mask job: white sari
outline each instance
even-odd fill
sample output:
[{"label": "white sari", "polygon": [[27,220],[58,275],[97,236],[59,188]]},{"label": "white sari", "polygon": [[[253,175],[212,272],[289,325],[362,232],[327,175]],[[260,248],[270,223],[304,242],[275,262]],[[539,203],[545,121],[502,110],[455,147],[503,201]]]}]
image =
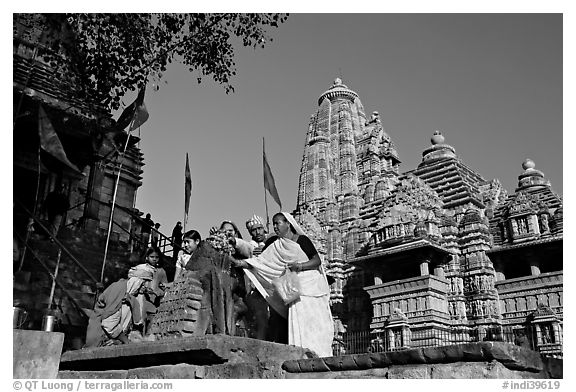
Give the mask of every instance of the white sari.
[{"label": "white sari", "polygon": [[[271,307],[288,320],[289,344],[307,348],[313,351],[320,356],[332,356],[332,344],[334,329],[332,317],[329,305],[329,287],[321,266],[316,269],[303,271],[297,273],[301,285],[300,299],[288,305],[284,303],[274,289],[272,281],[284,273],[289,264],[308,262],[309,258],[297,243],[289,239],[279,237],[258,256],[244,260],[252,267],[244,270],[246,274]],[[300,236],[305,234],[289,213],[283,213]]]}]

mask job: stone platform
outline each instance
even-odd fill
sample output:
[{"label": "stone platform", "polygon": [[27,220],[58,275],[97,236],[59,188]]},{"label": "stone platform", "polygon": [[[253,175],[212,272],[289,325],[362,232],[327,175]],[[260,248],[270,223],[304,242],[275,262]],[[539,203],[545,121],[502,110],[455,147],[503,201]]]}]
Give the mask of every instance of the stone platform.
[{"label": "stone platform", "polygon": [[449,378],[496,379],[507,378],[512,379],[563,378],[563,360],[541,357],[539,353],[525,348],[502,342],[480,342],[445,346],[409,349],[387,352],[345,355],[332,357],[291,360],[284,361],[283,369],[287,371],[285,378],[293,379],[306,378],[320,379],[353,378],[421,379],[445,379]]},{"label": "stone platform", "polygon": [[299,347],[268,342],[249,338],[235,337],[224,335],[206,335],[204,336],[168,339],[152,342],[142,342],[116,346],[92,348],[65,352],[61,358],[58,378],[155,378],[171,378],[175,379],[204,378],[224,379],[229,378],[286,378],[282,365],[286,360],[295,360],[315,357],[313,353],[306,349]]}]

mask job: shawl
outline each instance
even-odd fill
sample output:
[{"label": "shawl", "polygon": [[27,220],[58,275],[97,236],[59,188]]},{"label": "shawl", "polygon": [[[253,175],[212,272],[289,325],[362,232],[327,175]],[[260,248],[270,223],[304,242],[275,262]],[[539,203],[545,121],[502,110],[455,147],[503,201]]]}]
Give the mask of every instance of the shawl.
[{"label": "shawl", "polygon": [[124,279],[120,279],[106,288],[99,296],[92,315],[90,318],[86,336],[86,342],[85,347],[96,347],[106,336],[101,324],[103,320],[117,312],[121,307],[125,299],[131,308],[133,320],[139,320],[141,317],[140,307],[135,297],[127,293],[129,280]]},{"label": "shawl", "polygon": [[[272,283],[274,279],[280,277],[286,270],[289,265],[296,263],[308,262],[309,258],[301,248],[298,243],[286,238],[278,238],[259,255],[245,260],[252,268],[245,269],[244,271],[254,285],[274,310],[287,319],[288,312],[288,308],[276,292]],[[329,287],[321,267],[317,269],[298,272],[301,289],[301,295],[310,296],[321,296],[329,293]],[[290,214],[284,212],[282,213],[292,225],[299,235],[305,235],[303,231]]]}]

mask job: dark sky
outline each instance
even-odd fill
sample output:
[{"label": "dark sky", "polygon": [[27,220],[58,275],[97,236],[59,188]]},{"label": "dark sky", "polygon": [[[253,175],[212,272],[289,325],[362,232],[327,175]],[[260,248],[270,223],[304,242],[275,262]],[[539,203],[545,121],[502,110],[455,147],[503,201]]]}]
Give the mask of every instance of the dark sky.
[{"label": "dark sky", "polygon": [[[236,58],[238,76],[232,80],[237,92],[227,95],[222,87],[206,79],[199,86],[194,76],[178,65],[169,69],[158,91],[149,88],[145,99],[151,118],[141,129],[141,146],[145,159],[143,185],[138,192],[137,207],[161,223],[163,231],[169,235],[176,221],[183,219],[185,153],[189,152],[193,186],[188,229],[195,228],[204,236],[210,227],[226,219],[236,221],[245,236],[244,221],[253,214],[265,215],[262,169],[262,137],[266,138],[266,152],[285,211],[292,211],[295,207],[299,172],[310,115],[317,110],[317,99],[339,75],[347,86],[358,93],[367,113],[378,111],[385,129],[397,146],[403,173],[416,167],[435,130],[440,130],[462,160],[486,179],[498,178],[509,192],[514,192],[524,159],[531,158],[551,182],[554,189],[562,195],[562,66],[562,14],[291,14],[286,23],[270,31],[273,41],[263,50],[238,48]],[[270,215],[279,210],[277,205],[268,197]]]}]

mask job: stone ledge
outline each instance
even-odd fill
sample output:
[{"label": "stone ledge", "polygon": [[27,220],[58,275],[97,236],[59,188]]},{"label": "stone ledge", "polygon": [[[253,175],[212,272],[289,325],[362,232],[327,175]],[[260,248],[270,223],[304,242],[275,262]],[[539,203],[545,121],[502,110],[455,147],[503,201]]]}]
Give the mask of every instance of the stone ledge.
[{"label": "stone ledge", "polygon": [[315,357],[310,350],[299,347],[267,342],[249,338],[235,337],[224,335],[206,335],[204,336],[168,339],[152,342],[142,342],[116,346],[92,348],[65,352],[62,356],[60,362],[60,370],[91,371],[127,370],[131,369],[155,366],[184,364],[193,365],[209,365],[245,363],[257,364],[261,362],[282,364],[286,359],[292,360]]},{"label": "stone ledge", "polygon": [[528,371],[511,370],[506,367],[500,362],[494,360],[490,362],[463,362],[414,365],[395,365],[388,367],[384,367],[360,370],[351,370],[320,372],[296,373],[285,373],[285,379],[537,379],[543,379],[548,378],[544,372],[536,373]]},{"label": "stone ledge", "polygon": [[285,371],[292,373],[323,372],[356,370],[362,370],[388,367],[398,365],[414,365],[461,362],[488,362],[495,360],[502,364],[508,369],[532,372],[540,372],[545,368],[541,357],[537,352],[507,343],[499,342],[480,342],[437,347],[420,348],[389,352],[345,355],[341,356],[310,359],[287,360],[282,366]]}]

